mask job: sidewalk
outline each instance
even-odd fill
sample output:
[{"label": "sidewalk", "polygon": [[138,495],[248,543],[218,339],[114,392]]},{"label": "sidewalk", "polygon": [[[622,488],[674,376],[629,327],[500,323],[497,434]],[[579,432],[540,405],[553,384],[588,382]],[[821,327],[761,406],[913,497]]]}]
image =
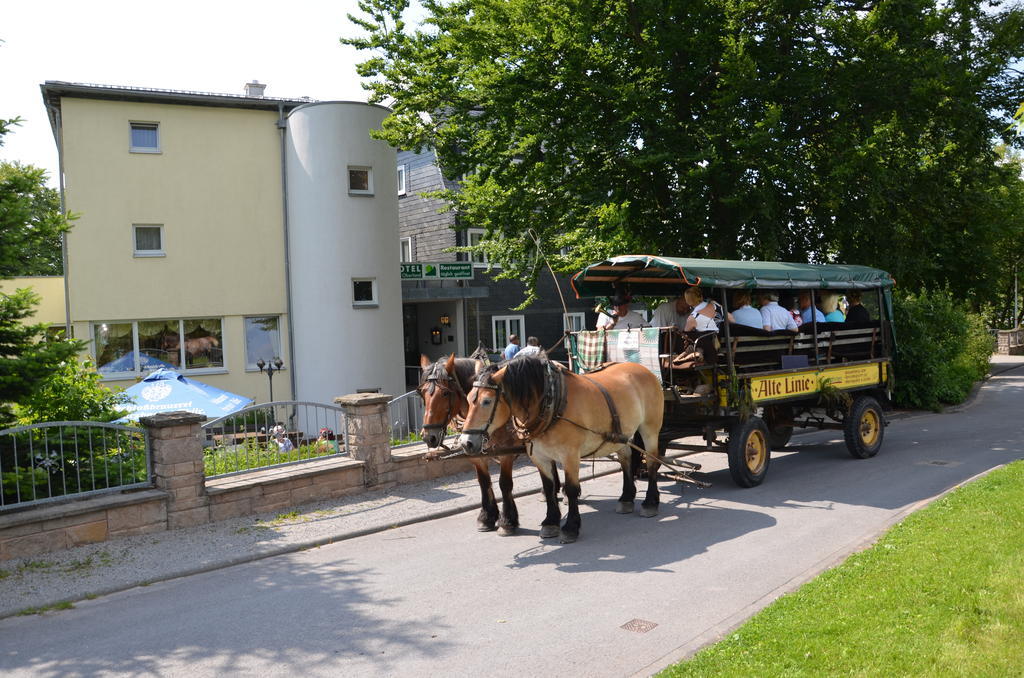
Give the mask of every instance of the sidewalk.
[{"label": "sidewalk", "polygon": [[[479,506],[479,488],[469,464],[464,475],[396,487],[385,491],[369,491],[355,497],[304,505],[290,512],[242,517],[197,527],[125,538],[34,557],[0,562],[0,619],[29,609],[45,608],[66,601],[75,601],[143,585],[318,546],[387,529],[462,512],[475,512]],[[520,459],[514,472],[516,496],[540,493],[540,477],[526,458]],[[992,356],[992,376],[1024,366],[1024,356]],[[618,472],[618,464],[611,462],[586,463],[582,479]],[[965,403],[945,410],[953,413],[970,407],[977,396],[980,384],[975,387]],[[473,514],[466,514],[466,529],[472,529]],[[893,418],[904,419],[914,416],[915,412],[904,412]],[[492,465],[495,487],[497,467]]]},{"label": "sidewalk", "polygon": [[[0,561],[0,619],[28,610],[35,611],[67,601],[76,601],[143,585],[309,548],[448,515],[466,512],[466,530],[472,530],[475,513],[479,508],[480,492],[475,473],[467,462],[465,474],[394,487],[384,491],[371,491],[351,497],[302,505],[287,512],[247,516],[194,527],[125,538],[27,558]],[[514,471],[515,497],[540,493],[541,485],[538,473],[527,458],[520,458]],[[599,461],[581,468],[581,479],[618,472],[618,463]],[[492,465],[493,484],[497,487],[497,465]]]}]

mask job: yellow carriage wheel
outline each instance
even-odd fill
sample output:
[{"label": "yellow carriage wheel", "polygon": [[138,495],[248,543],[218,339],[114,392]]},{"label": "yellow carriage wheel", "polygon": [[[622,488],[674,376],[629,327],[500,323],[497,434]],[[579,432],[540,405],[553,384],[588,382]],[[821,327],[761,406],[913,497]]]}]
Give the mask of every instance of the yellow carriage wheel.
[{"label": "yellow carriage wheel", "polygon": [[861,440],[865,446],[872,447],[876,445],[881,432],[881,424],[878,414],[874,410],[868,409],[862,414],[859,425],[859,429]]},{"label": "yellow carriage wheel", "polygon": [[883,412],[880,404],[874,397],[867,395],[860,395],[855,398],[843,423],[845,441],[849,452],[853,457],[863,459],[875,456],[880,449],[883,441],[885,422]]},{"label": "yellow carriage wheel", "polygon": [[754,429],[750,433],[746,441],[745,450],[745,458],[748,469],[753,473],[760,473],[763,469],[767,462],[768,456],[768,447],[766,437],[760,430]]},{"label": "yellow carriage wheel", "polygon": [[727,449],[730,473],[738,486],[745,487],[754,487],[762,482],[767,472],[770,461],[769,433],[765,423],[760,417],[749,417],[748,419],[735,421],[730,428]]}]

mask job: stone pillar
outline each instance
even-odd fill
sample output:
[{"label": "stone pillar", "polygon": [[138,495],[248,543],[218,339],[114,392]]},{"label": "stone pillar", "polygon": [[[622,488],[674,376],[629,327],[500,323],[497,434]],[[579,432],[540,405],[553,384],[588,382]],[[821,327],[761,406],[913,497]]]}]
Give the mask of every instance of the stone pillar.
[{"label": "stone pillar", "polygon": [[154,470],[157,488],[168,492],[167,521],[168,529],[192,526],[210,522],[209,498],[206,493],[200,424],[206,420],[206,416],[187,412],[168,412],[140,418],[140,424],[148,430],[152,447]]},{"label": "stone pillar", "polygon": [[334,400],[344,411],[346,419],[346,438],[347,450],[352,459],[364,461],[364,485],[369,486],[378,485],[382,480],[381,476],[386,470],[385,466],[391,462],[390,429],[387,405],[393,396],[373,393],[361,393],[338,397]]}]

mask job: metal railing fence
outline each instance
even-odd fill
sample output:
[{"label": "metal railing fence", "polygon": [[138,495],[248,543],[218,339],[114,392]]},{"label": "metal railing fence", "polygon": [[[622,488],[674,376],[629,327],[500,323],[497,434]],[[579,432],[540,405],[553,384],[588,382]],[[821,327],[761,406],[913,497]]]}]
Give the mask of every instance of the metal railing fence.
[{"label": "metal railing fence", "polygon": [[0,510],[123,490],[152,486],[152,458],[149,437],[145,429],[108,423],[76,421],[42,423],[0,430]]},{"label": "metal railing fence", "polygon": [[401,447],[422,441],[418,432],[421,428],[424,412],[424,404],[422,399],[415,389],[395,398],[388,403],[391,447]]},{"label": "metal railing fence", "polygon": [[278,401],[250,406],[231,414],[203,424],[204,438],[204,469],[207,478],[221,477],[254,470],[300,463],[315,459],[344,455],[348,448],[347,428],[344,411],[339,406],[303,401]]}]

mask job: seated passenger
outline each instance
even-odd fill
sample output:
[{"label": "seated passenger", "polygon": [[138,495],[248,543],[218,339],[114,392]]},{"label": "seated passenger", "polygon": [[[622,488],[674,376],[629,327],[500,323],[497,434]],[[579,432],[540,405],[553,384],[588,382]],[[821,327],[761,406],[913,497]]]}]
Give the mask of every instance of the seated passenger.
[{"label": "seated passenger", "polygon": [[798,299],[801,312],[801,316],[803,323],[819,322],[825,322],[825,318],[823,313],[812,305],[811,300],[812,297],[810,291],[805,290],[800,292]]},{"label": "seated passenger", "polygon": [[617,295],[610,300],[614,308],[611,314],[599,313],[595,329],[635,329],[649,326],[649,324],[638,312],[630,310],[630,304],[631,298],[625,295]]},{"label": "seated passenger", "polygon": [[[664,302],[655,309],[652,320],[652,325],[656,327],[674,327],[681,331],[685,328],[686,321],[692,311],[695,304],[690,301],[696,296],[696,303],[700,302],[699,295],[694,291],[688,300],[686,293],[675,299]],[[686,291],[690,292],[692,288]]]},{"label": "seated passenger", "polygon": [[849,305],[847,311],[846,322],[851,323],[867,323],[871,320],[870,315],[866,308],[861,303],[862,299],[861,292],[857,291],[851,291],[846,294]]},{"label": "seated passenger", "polygon": [[741,290],[733,293],[733,300],[734,310],[732,314],[735,321],[738,324],[755,328],[761,329],[763,324],[761,313],[756,309],[751,306],[751,293],[746,290]]},{"label": "seated passenger", "polygon": [[532,355],[540,357],[544,355],[544,352],[539,343],[539,339],[534,336],[529,336],[527,342],[527,346],[523,347],[516,355],[516,358],[524,356]]},{"label": "seated passenger", "polygon": [[[731,313],[725,313],[719,303],[710,299],[704,299],[694,307],[684,327],[684,331],[717,332],[721,323],[728,317],[729,322],[735,322]],[[687,300],[696,299],[700,294],[696,288],[689,288],[687,292]]]},{"label": "seated passenger", "polygon": [[778,304],[779,296],[776,292],[767,291],[762,294],[760,311],[762,322],[762,328],[766,331],[772,331],[785,330],[796,331],[798,327],[793,315],[787,310]]},{"label": "seated passenger", "polygon": [[839,295],[834,293],[824,293],[821,297],[821,310],[824,314],[825,322],[844,322],[847,318],[838,307]]}]

